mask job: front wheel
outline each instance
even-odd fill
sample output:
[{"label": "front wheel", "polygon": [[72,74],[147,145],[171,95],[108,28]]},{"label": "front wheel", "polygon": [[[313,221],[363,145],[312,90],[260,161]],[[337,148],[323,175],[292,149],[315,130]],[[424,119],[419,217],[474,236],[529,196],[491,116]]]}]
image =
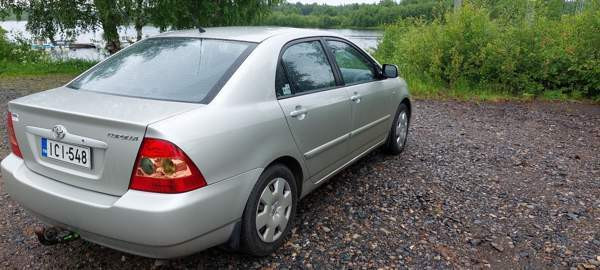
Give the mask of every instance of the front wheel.
[{"label": "front wheel", "polygon": [[244,213],[242,223],[241,247],[243,252],[256,256],[265,256],[271,253],[283,244],[294,223],[298,195],[294,176],[290,170],[284,165],[277,164],[267,168],[261,175],[248,200]]},{"label": "front wheel", "polygon": [[401,153],[404,149],[407,141],[408,136],[409,120],[409,114],[408,109],[406,105],[402,103],[398,107],[396,115],[393,122],[392,127],[389,133],[387,142],[384,147],[386,152],[393,155],[397,155]]}]

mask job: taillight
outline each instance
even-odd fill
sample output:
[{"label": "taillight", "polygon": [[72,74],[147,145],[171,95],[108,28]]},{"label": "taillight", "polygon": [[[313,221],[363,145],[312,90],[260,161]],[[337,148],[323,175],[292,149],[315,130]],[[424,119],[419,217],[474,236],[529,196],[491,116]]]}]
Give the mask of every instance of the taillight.
[{"label": "taillight", "polygon": [[163,193],[181,193],[207,186],[204,177],[195,165],[185,153],[175,145],[165,140],[149,138],[144,138],[135,163],[130,185],[130,189],[152,192]]},{"label": "taillight", "polygon": [[22,154],[18,145],[17,139],[15,133],[13,123],[13,116],[11,112],[7,112],[7,126],[8,138],[11,148],[13,154],[21,158],[23,158]]}]

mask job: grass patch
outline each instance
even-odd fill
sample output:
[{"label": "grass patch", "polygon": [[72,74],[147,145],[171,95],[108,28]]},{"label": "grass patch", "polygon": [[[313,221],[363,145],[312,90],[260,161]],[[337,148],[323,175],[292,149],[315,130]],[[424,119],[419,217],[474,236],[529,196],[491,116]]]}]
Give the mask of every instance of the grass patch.
[{"label": "grass patch", "polygon": [[430,82],[424,82],[420,80],[411,81],[408,78],[407,81],[411,95],[415,98],[420,99],[433,99],[452,100],[475,101],[489,101],[493,102],[504,101],[526,101],[533,100],[534,96],[517,96],[506,92],[493,90],[490,88],[485,88],[483,87],[475,89],[468,87],[459,87],[449,88]]},{"label": "grass patch", "polygon": [[22,62],[4,61],[0,62],[0,76],[5,77],[40,75],[60,74],[69,75],[77,75],[90,68],[98,62],[93,61],[74,59],[71,60],[53,60],[37,62]]},{"label": "grass patch", "polygon": [[569,93],[565,93],[559,90],[546,91],[541,95],[536,95],[525,93],[513,93],[505,90],[501,90],[501,87],[492,85],[485,85],[474,86],[467,83],[458,83],[451,87],[435,81],[425,78],[408,74],[402,74],[403,78],[406,80],[411,94],[414,98],[419,99],[451,100],[492,102],[511,101],[528,102],[537,100],[539,101],[562,102],[578,102],[596,104],[600,104],[600,98],[586,98],[581,91],[573,91]]},{"label": "grass patch", "polygon": [[[424,88],[419,86],[415,87],[409,87],[411,96],[416,99],[450,100],[471,101],[497,102],[506,101],[517,101],[522,102],[537,101],[564,102],[576,102],[594,104],[600,104],[600,98],[591,99],[583,97],[582,95],[576,95],[560,93],[550,94],[552,93],[546,93],[541,96],[536,96],[529,94],[524,94],[518,95],[505,92],[488,89],[479,89],[475,90],[469,89],[459,89],[455,88],[451,89],[443,88]],[[408,85],[416,85],[409,82]]]}]

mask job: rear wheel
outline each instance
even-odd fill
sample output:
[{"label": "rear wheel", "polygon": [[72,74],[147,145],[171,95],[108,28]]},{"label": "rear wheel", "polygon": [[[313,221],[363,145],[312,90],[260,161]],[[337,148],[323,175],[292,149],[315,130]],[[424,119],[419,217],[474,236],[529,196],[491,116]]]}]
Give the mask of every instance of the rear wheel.
[{"label": "rear wheel", "polygon": [[408,138],[409,116],[408,107],[403,103],[398,106],[398,109],[392,125],[392,127],[388,136],[388,139],[384,147],[387,153],[394,155],[400,154],[404,149]]},{"label": "rear wheel", "polygon": [[288,168],[280,164],[276,164],[267,168],[260,177],[250,196],[245,209],[242,222],[242,233],[241,237],[242,251],[255,256],[265,256],[271,253],[282,245],[289,233],[294,223],[298,195],[294,176]]}]

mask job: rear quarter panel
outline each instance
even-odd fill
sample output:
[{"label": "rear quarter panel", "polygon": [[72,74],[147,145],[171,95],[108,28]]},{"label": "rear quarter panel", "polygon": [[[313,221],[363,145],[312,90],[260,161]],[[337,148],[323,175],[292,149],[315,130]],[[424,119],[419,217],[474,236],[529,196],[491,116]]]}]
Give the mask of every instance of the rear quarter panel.
[{"label": "rear quarter panel", "polygon": [[192,159],[204,176],[208,184],[212,184],[257,168],[264,168],[275,159],[282,156],[291,156],[300,161],[297,150],[279,106],[276,102],[264,102],[228,107],[209,106],[148,126],[147,137],[160,138],[166,139],[176,144]]}]

